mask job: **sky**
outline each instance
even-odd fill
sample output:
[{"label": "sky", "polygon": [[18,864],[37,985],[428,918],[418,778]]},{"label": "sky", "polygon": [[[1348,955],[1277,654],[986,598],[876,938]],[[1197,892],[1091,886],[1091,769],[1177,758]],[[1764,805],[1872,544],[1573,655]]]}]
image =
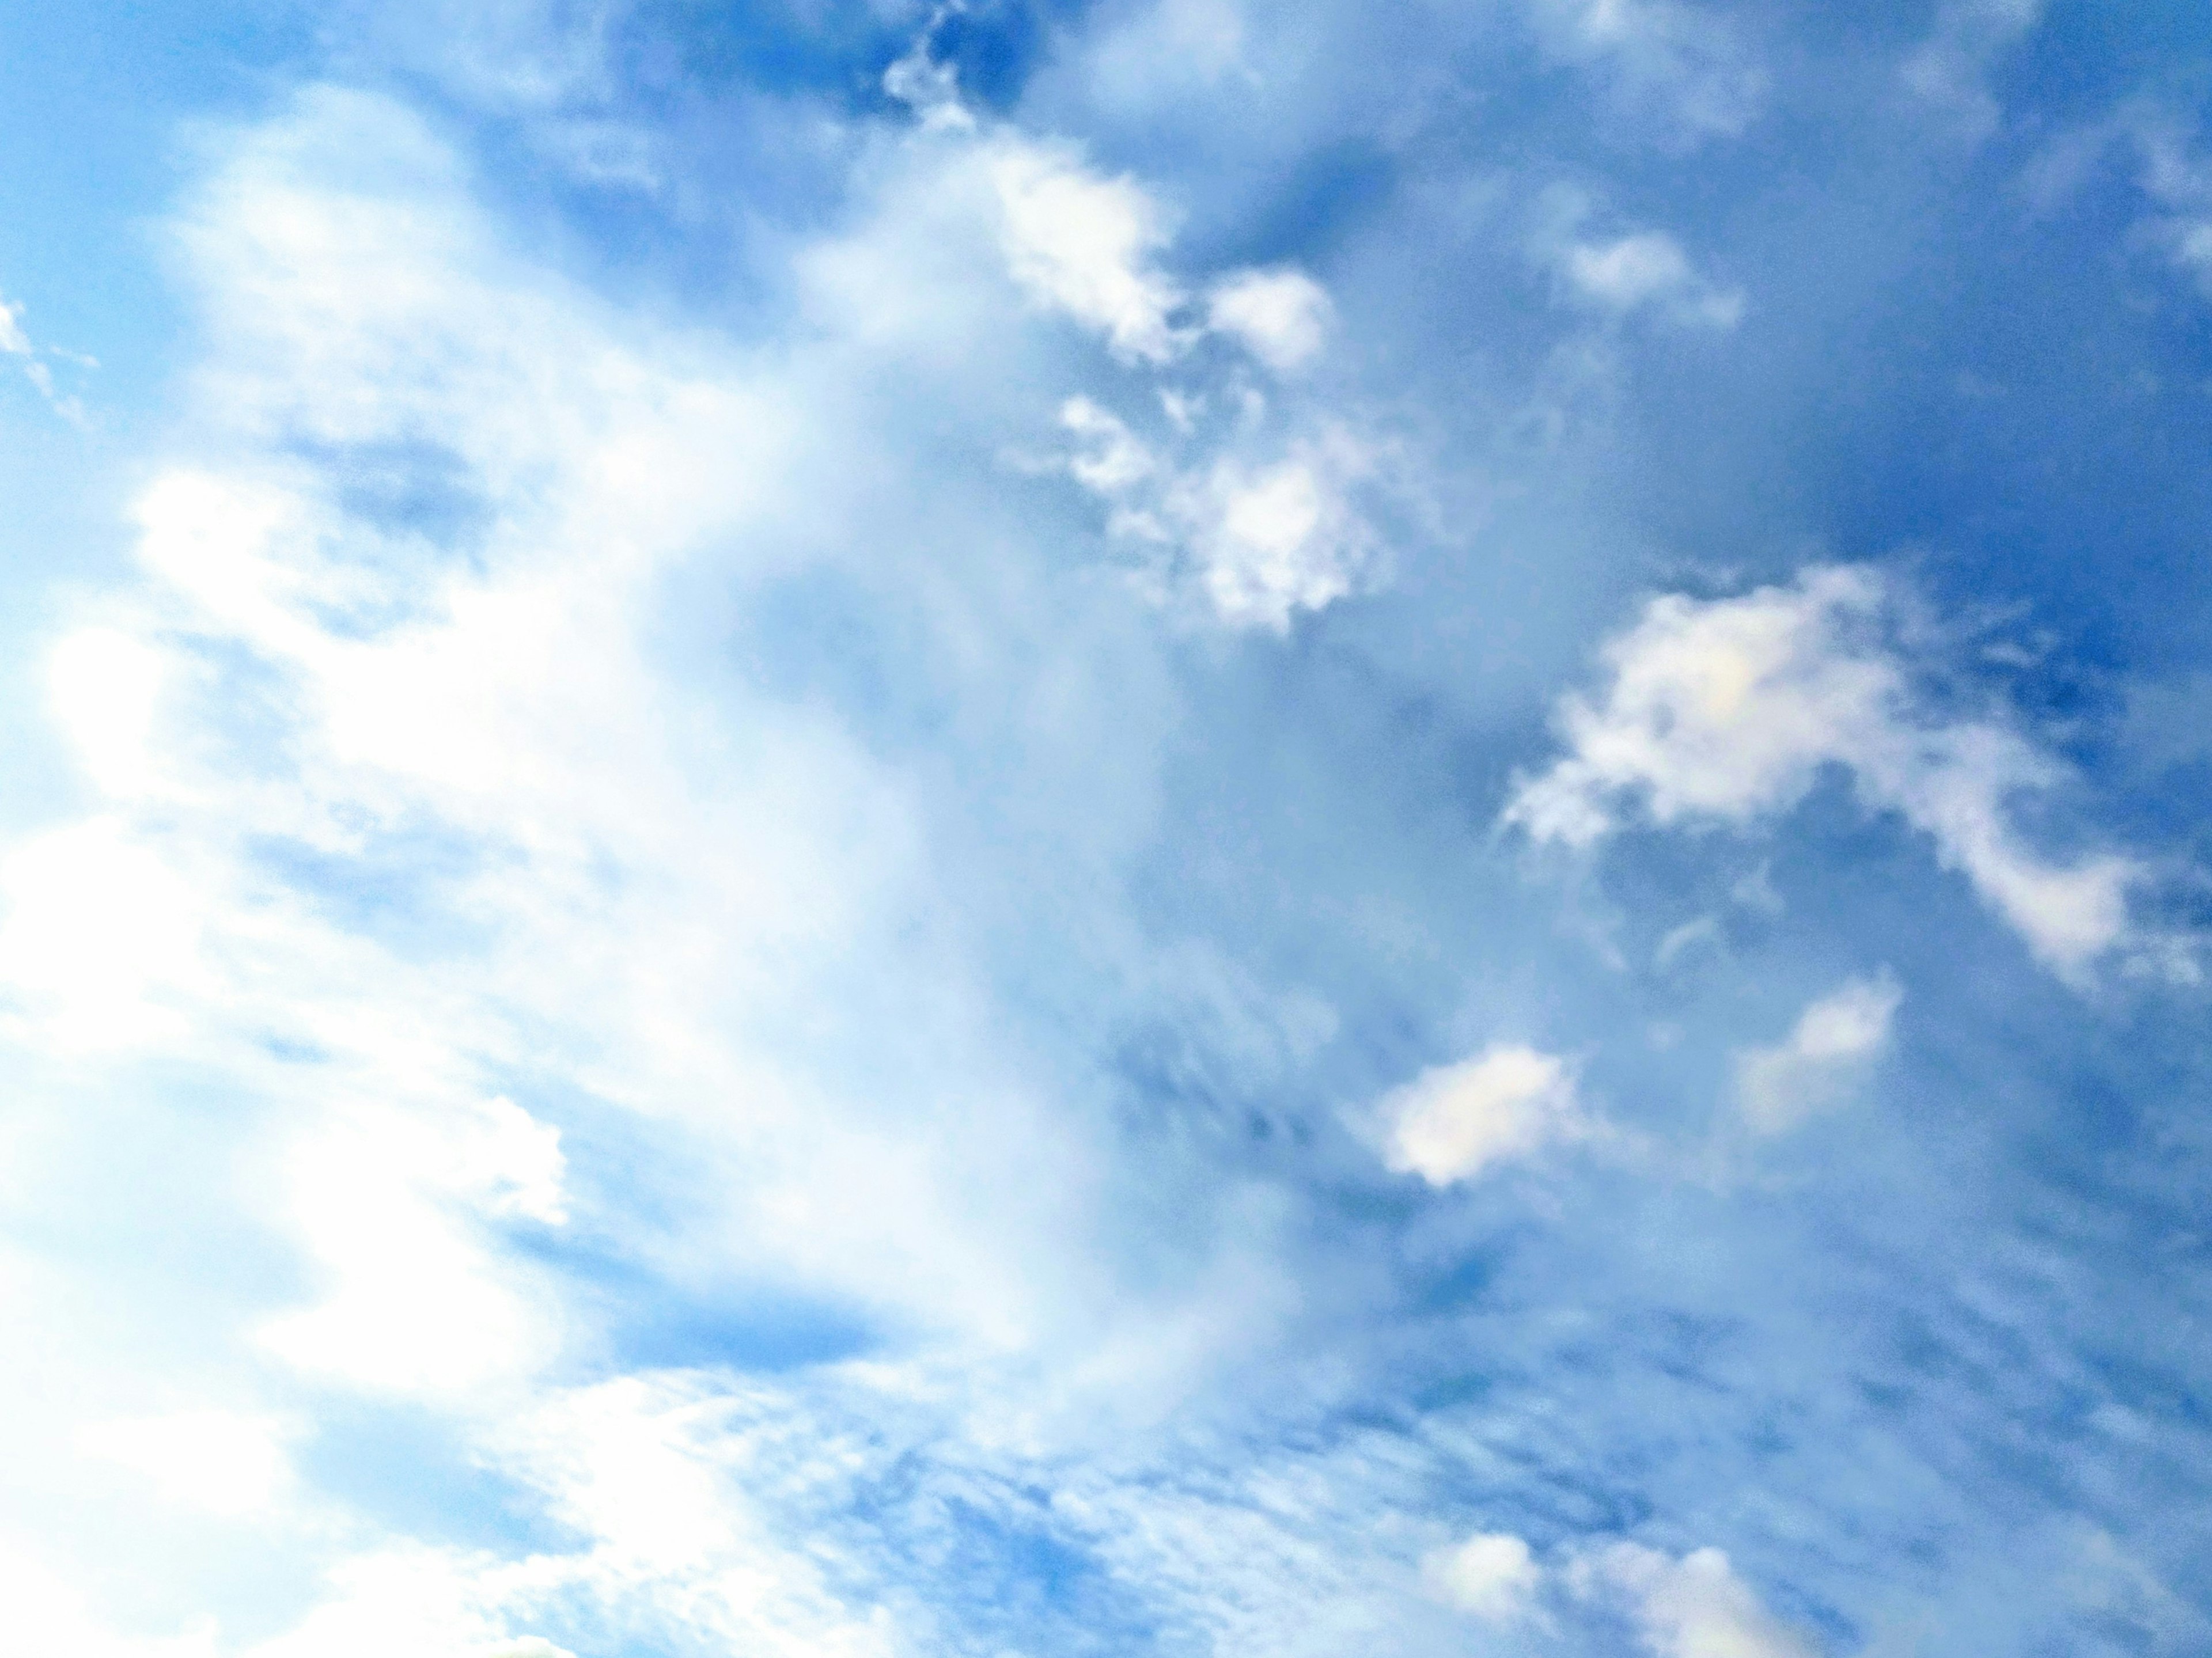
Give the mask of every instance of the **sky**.
[{"label": "sky", "polygon": [[2197,6],[1965,0],[1823,8],[1778,0],[100,0],[0,12],[0,1646],[104,1658],[1923,1658],[2212,1651],[2212,26]]}]

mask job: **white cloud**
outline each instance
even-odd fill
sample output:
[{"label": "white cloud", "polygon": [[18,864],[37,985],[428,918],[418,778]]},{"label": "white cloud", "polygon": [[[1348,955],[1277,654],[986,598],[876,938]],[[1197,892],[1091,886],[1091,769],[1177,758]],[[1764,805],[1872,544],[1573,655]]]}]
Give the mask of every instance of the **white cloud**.
[{"label": "white cloud", "polygon": [[1424,1563],[1424,1575],[1437,1591],[1455,1606],[1486,1623],[1506,1626],[1531,1618],[1544,1576],[1525,1540],[1509,1533],[1477,1533],[1455,1547],[1431,1554]]},{"label": "white cloud", "polygon": [[221,1517],[237,1518],[265,1514],[290,1492],[294,1479],[289,1446],[299,1432],[296,1424],[269,1415],[216,1409],[201,1409],[102,1422],[86,1427],[78,1440],[86,1453],[129,1467],[146,1478],[163,1501]]},{"label": "white cloud", "polygon": [[2013,828],[2006,805],[2014,795],[2056,786],[2063,769],[2006,724],[1946,713],[1917,691],[1911,665],[1890,637],[1899,597],[1872,567],[1817,567],[1790,584],[1710,602],[1669,595],[1651,602],[1638,623],[1603,647],[1609,681],[1600,697],[1567,696],[1557,720],[1569,752],[1546,774],[1518,782],[1503,818],[1539,841],[1585,847],[1617,829],[1633,805],[1661,825],[1705,820],[1745,825],[1785,811],[1804,797],[1824,767],[1848,769],[1869,806],[1897,812],[1932,838],[1941,861],[1964,872],[1981,895],[2055,971],[2074,977],[2127,936],[2126,894],[2142,872],[2132,859],[2104,853],[2057,864],[2034,853]]},{"label": "white cloud", "polygon": [[[1377,468],[1374,452],[1349,433],[1334,426],[1269,453],[1227,440],[1211,459],[1177,459],[1140,440],[1121,418],[1082,398],[1063,406],[1061,424],[1083,444],[1066,462],[1070,476],[1112,503],[1109,531],[1161,562],[1153,580],[1167,592],[1185,574],[1215,617],[1231,626],[1285,632],[1299,612],[1322,610],[1371,580],[1379,562],[1377,538],[1354,496]],[[1180,425],[1187,432],[1195,418],[1184,404]]]},{"label": "white cloud", "polygon": [[1616,317],[1650,308],[1681,325],[1729,330],[1741,319],[1745,301],[1740,290],[1718,288],[1699,276],[1674,238],[1662,232],[1641,232],[1605,242],[1573,244],[1565,250],[1560,268],[1576,296]]},{"label": "white cloud", "polygon": [[217,1658],[217,1631],[211,1619],[175,1636],[129,1636],[118,1632],[104,1619],[86,1591],[69,1581],[55,1564],[21,1540],[0,1533],[0,1608],[3,1608],[7,1638],[15,1649],[27,1655],[69,1655],[69,1658]]},{"label": "white cloud", "polygon": [[2002,112],[1987,84],[1990,72],[2002,55],[2039,25],[2044,0],[1942,0],[1930,33],[1906,58],[1900,70],[1905,84],[1914,94],[1951,118],[1964,138],[1977,143],[1995,129]]},{"label": "white cloud", "polygon": [[1587,1138],[1593,1127],[1579,1101],[1571,1069],[1563,1059],[1519,1044],[1494,1044],[1473,1059],[1429,1069],[1377,1102],[1375,1114],[1385,1137],[1384,1160],[1393,1171],[1416,1174],[1434,1187],[1468,1179],[1500,1163],[1525,1159],[1554,1144]]},{"label": "white cloud", "polygon": [[1746,1050],[1736,1057],[1736,1085],[1739,1106],[1747,1124],[1759,1133],[1777,1133],[1840,1102],[1863,1076],[1870,1062],[1887,1048],[1894,1014],[1902,1000],[1902,990],[1888,975],[1853,980],[1807,1005],[1785,1039],[1777,1045]]},{"label": "white cloud", "polygon": [[1617,100],[1632,112],[1652,114],[1669,133],[1691,141],[1739,134],[1755,118],[1765,100],[1767,76],[1729,21],[1717,10],[1671,0],[1528,0],[1539,37],[1553,58],[1595,71],[1613,83]]},{"label": "white cloud", "polygon": [[29,356],[34,349],[21,326],[22,304],[0,298],[0,353],[20,356]]},{"label": "white cloud", "polygon": [[1208,321],[1213,331],[1235,336],[1261,360],[1281,373],[1297,368],[1319,353],[1324,343],[1332,307],[1326,291],[1308,275],[1293,268],[1237,271],[1214,283],[1208,295]]},{"label": "white cloud", "polygon": [[991,145],[988,166],[1004,216],[1004,246],[1011,273],[1032,298],[1104,333],[1117,355],[1163,364],[1186,347],[1190,331],[1172,325],[1170,316],[1184,302],[1184,293],[1152,261],[1171,236],[1167,215],[1133,179],[1102,177],[1087,168],[1073,148],[1003,137]]},{"label": "white cloud", "polygon": [[1640,1545],[1622,1542],[1574,1561],[1568,1569],[1568,1582],[1580,1594],[1612,1596],[1624,1601],[1645,1649],[1658,1658],[1814,1658],[1814,1648],[1768,1612],[1753,1590],[1735,1575],[1724,1552],[1706,1547],[1677,1558]]}]

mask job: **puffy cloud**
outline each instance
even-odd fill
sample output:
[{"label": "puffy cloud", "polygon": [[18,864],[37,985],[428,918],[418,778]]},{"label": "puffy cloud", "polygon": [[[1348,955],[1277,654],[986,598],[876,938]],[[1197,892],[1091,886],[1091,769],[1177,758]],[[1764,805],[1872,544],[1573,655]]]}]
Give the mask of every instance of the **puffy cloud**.
[{"label": "puffy cloud", "polygon": [[1847,769],[1869,806],[1896,812],[1933,840],[1940,860],[1962,872],[2045,963],[2071,977],[2127,938],[2127,892],[2142,872],[2132,859],[2106,853],[2057,863],[2034,852],[2013,827],[2007,804],[2015,794],[2055,788],[2064,774],[2057,762],[1996,718],[1961,718],[1923,695],[1893,635],[1899,596],[1879,570],[1858,566],[1812,568],[1793,583],[1706,602],[1674,595],[1654,600],[1637,623],[1602,648],[1609,680],[1600,696],[1569,695],[1557,719],[1569,752],[1547,772],[1518,782],[1503,818],[1539,841],[1585,847],[1617,829],[1634,806],[1661,825],[1705,821],[1747,825],[1794,806],[1827,766]]},{"label": "puffy cloud", "polygon": [[1808,1005],[1785,1039],[1777,1045],[1746,1050],[1736,1057],[1736,1084],[1739,1105],[1748,1125],[1761,1133],[1779,1133],[1838,1102],[1863,1074],[1869,1062],[1887,1047],[1894,1014],[1902,1000],[1902,990],[1887,974],[1852,981]]},{"label": "puffy cloud", "polygon": [[266,1513],[289,1493],[294,1479],[289,1446],[300,1431],[296,1424],[264,1414],[204,1408],[88,1424],[78,1439],[87,1454],[120,1463],[143,1475],[163,1501],[221,1517],[238,1518]]},{"label": "puffy cloud", "polygon": [[1727,330],[1741,320],[1744,302],[1740,290],[1717,288],[1696,273],[1676,240],[1662,231],[1632,234],[1610,241],[1572,244],[1564,251],[1560,269],[1572,293],[1580,300],[1613,315],[1621,317],[1648,307],[1679,324]]},{"label": "puffy cloud", "polygon": [[52,1562],[19,1540],[0,1533],[0,1606],[5,1606],[9,1640],[27,1653],[70,1654],[73,1658],[216,1658],[220,1650],[214,1620],[201,1620],[197,1626],[171,1636],[130,1636],[117,1631],[102,1616],[89,1595],[64,1576]]},{"label": "puffy cloud", "polygon": [[1569,1584],[1580,1594],[1614,1596],[1624,1602],[1645,1649],[1657,1658],[1814,1658],[1814,1648],[1766,1611],[1753,1590],[1735,1575],[1726,1554],[1716,1548],[1701,1548],[1678,1558],[1640,1545],[1623,1541],[1574,1562],[1568,1570]]},{"label": "puffy cloud", "polygon": [[[1082,445],[1066,462],[1071,476],[1113,505],[1109,529],[1150,563],[1152,585],[1170,596],[1186,578],[1215,616],[1231,626],[1285,632],[1299,612],[1322,610],[1371,580],[1380,562],[1378,539],[1358,501],[1358,492],[1378,471],[1376,452],[1341,427],[1331,425],[1274,449],[1205,431],[1195,446],[1188,435],[1200,417],[1186,402],[1173,404],[1169,423],[1187,428],[1170,436],[1179,453],[1140,440],[1123,420],[1085,398],[1064,405],[1061,423]],[[1204,439],[1218,445],[1207,455]]]},{"label": "puffy cloud", "polygon": [[1378,1102],[1375,1113],[1384,1134],[1384,1162],[1395,1172],[1416,1174],[1434,1187],[1468,1179],[1500,1163],[1527,1158],[1553,1145],[1587,1138],[1593,1127],[1577,1096],[1573,1072],[1565,1060],[1520,1044],[1494,1044],[1473,1059],[1430,1069]]},{"label": "puffy cloud", "polygon": [[1424,1563],[1425,1575],[1437,1591],[1458,1608],[1486,1623],[1504,1626],[1531,1617],[1544,1576],[1525,1540],[1510,1533],[1477,1533],[1456,1546],[1430,1556]]},{"label": "puffy cloud", "polygon": [[1529,252],[1535,261],[1552,271],[1561,300],[1616,322],[1638,315],[1653,316],[1677,327],[1729,331],[1741,320],[1746,303],[1741,291],[1717,285],[1699,272],[1677,239],[1662,229],[1638,230],[1612,236],[1590,234],[1589,226],[1596,209],[1589,197],[1578,190],[1559,186],[1543,193]]},{"label": "puffy cloud", "polygon": [[1280,372],[1294,369],[1316,355],[1323,348],[1331,308],[1327,292],[1308,275],[1293,268],[1237,271],[1215,283],[1208,295],[1208,319],[1213,331],[1234,336],[1264,362]]},{"label": "puffy cloud", "polygon": [[1035,300],[1105,334],[1117,355],[1162,364],[1184,349],[1190,334],[1170,321],[1186,295],[1152,261],[1170,239],[1170,228],[1162,208],[1129,177],[1102,177],[1088,168],[1072,148],[1008,137],[993,143],[988,169],[1004,214],[1004,246],[1012,276]]}]

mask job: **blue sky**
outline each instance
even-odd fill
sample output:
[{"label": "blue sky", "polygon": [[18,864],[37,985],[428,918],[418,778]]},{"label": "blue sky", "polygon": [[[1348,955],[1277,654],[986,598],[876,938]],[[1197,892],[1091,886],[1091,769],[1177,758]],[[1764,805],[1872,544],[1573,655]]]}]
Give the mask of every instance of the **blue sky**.
[{"label": "blue sky", "polygon": [[0,601],[0,1600],[23,1648],[106,1658],[995,1658],[1091,1654],[1757,1658],[2200,1652],[2212,1646],[2207,1014],[2212,640],[2204,440],[2212,421],[2212,38],[2191,9],[1961,0],[1858,9],[1607,0],[1427,5],[447,0],[316,6],[20,8],[0,22],[0,474],[10,504]]}]

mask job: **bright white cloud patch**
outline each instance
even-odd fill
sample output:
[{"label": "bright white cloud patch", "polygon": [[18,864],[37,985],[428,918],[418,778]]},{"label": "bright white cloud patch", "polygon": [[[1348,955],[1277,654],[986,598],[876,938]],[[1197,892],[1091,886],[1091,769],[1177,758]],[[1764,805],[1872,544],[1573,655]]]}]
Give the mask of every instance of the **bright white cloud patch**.
[{"label": "bright white cloud patch", "polygon": [[1658,1658],[1814,1658],[1814,1648],[1770,1613],[1752,1588],[1736,1576],[1725,1552],[1705,1547],[1677,1558],[1644,1546],[1623,1542],[1576,1561],[1568,1569],[1568,1583],[1581,1595],[1617,1599],[1626,1608],[1645,1649]]},{"label": "bright white cloud patch", "polygon": [[1525,1540],[1509,1533],[1478,1533],[1462,1544],[1429,1557],[1423,1568],[1431,1585],[1453,1605],[1483,1622],[1497,1625],[1510,1625],[1531,1617],[1544,1576]]},{"label": "bright white cloud patch", "polygon": [[1497,1044],[1471,1060],[1431,1069],[1379,1102],[1376,1112],[1385,1135],[1385,1162],[1394,1171],[1416,1174],[1434,1187],[1469,1179],[1501,1163],[1525,1159],[1554,1144],[1586,1137],[1592,1129],[1577,1095],[1573,1073],[1565,1060],[1520,1044]]},{"label": "bright white cloud patch", "polygon": [[1295,269],[1253,270],[1235,273],[1215,284],[1208,297],[1208,319],[1213,330],[1235,336],[1260,359],[1279,372],[1296,368],[1318,354],[1324,343],[1331,308],[1327,293],[1311,277]]},{"label": "bright white cloud patch", "polygon": [[1032,297],[1105,334],[1117,355],[1163,364],[1183,348],[1190,336],[1170,321],[1185,295],[1154,264],[1154,257],[1170,240],[1170,228],[1159,204],[1133,179],[1099,177],[1071,149],[1007,137],[993,144],[989,171],[1003,210],[1006,252],[1012,276]]},{"label": "bright white cloud patch", "polygon": [[1744,303],[1741,292],[1717,288],[1697,273],[1677,241],[1664,232],[1636,233],[1608,241],[1577,243],[1564,250],[1560,267],[1572,293],[1580,300],[1618,317],[1650,307],[1680,325],[1728,330],[1740,321]]},{"label": "bright white cloud patch", "polygon": [[1894,640],[1895,592],[1871,567],[1821,567],[1790,584],[1710,602],[1672,595],[1653,601],[1638,623],[1603,647],[1609,682],[1595,699],[1571,695],[1558,714],[1567,756],[1516,787],[1504,817],[1539,841],[1583,847],[1615,831],[1638,810],[1658,823],[1717,822],[1746,825],[1796,805],[1827,766],[1846,769],[1869,807],[1896,811],[1933,839],[1941,861],[1964,872],[1987,902],[2020,932],[2038,957],[2062,974],[2076,975],[2127,935],[2127,891],[2141,873],[2131,859],[2105,853],[2060,863],[2038,853],[2014,828],[2008,807],[2014,795],[2055,787],[2062,768],[2011,727],[1992,717],[1966,719],[1933,704],[1916,689],[1912,665]]},{"label": "bright white cloud patch", "polygon": [[80,1436],[80,1445],[87,1454],[121,1464],[143,1475],[162,1501],[221,1517],[234,1518],[260,1514],[274,1507],[289,1491],[293,1480],[289,1443],[298,1434],[296,1425],[269,1416],[218,1410],[193,1410],[153,1417],[118,1419],[91,1425]]},{"label": "bright white cloud patch", "polygon": [[1842,1102],[1863,1077],[1871,1061],[1886,1049],[1902,992],[1893,978],[1886,975],[1851,981],[1807,1006],[1783,1042],[1740,1053],[1735,1064],[1739,1106],[1747,1124],[1759,1133],[1777,1133]]}]

